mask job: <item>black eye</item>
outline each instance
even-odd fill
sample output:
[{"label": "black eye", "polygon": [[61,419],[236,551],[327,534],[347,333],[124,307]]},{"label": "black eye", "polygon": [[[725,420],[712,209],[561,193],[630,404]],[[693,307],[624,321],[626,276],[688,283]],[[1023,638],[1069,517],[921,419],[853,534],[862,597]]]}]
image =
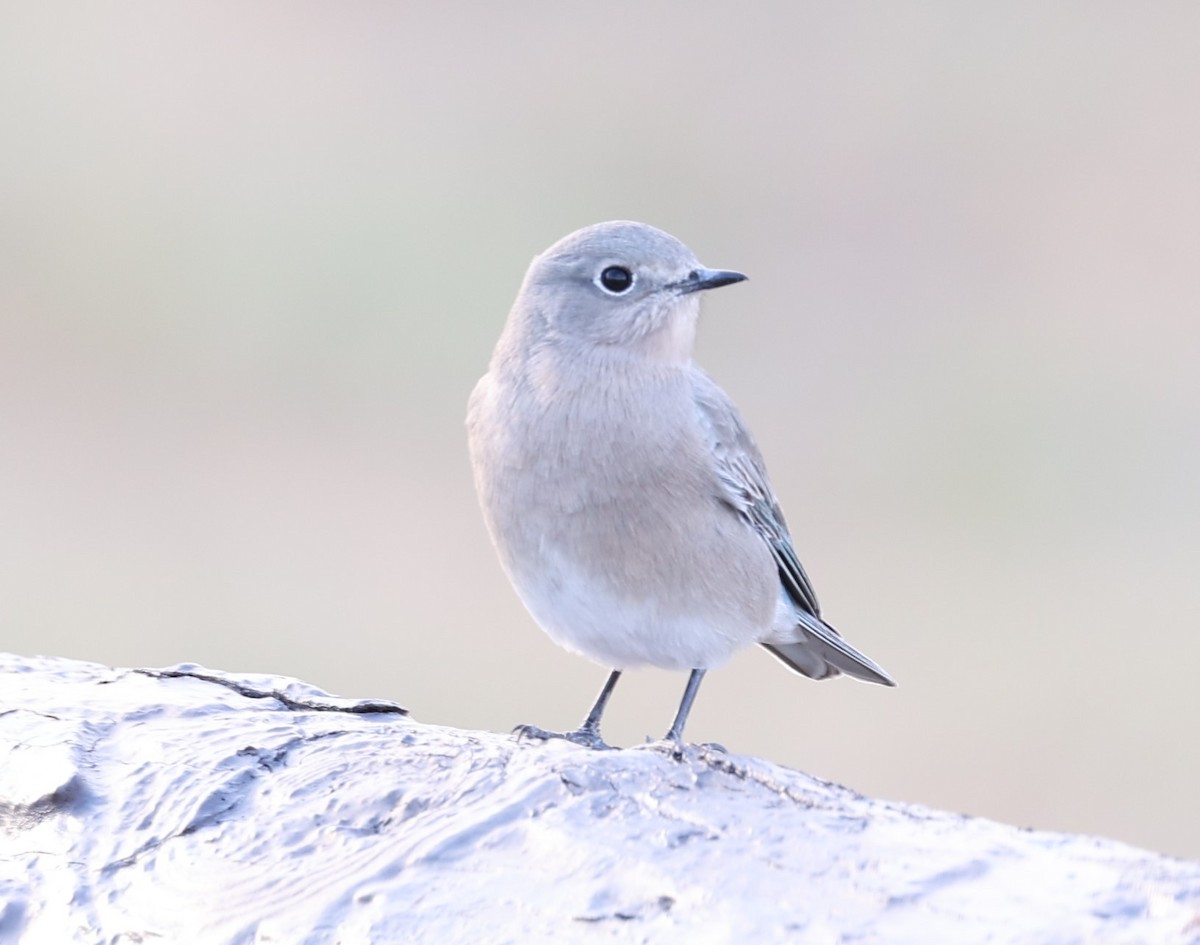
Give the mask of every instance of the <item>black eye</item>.
[{"label": "black eye", "polygon": [[604,289],[615,294],[625,293],[633,284],[634,278],[629,269],[619,266],[610,266],[601,272],[598,280]]}]

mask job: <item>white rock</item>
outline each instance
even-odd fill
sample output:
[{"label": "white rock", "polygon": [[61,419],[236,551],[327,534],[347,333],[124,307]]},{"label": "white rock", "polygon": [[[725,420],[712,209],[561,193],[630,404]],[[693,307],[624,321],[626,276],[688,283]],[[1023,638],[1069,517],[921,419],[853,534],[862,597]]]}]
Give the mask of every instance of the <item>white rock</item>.
[{"label": "white rock", "polygon": [[336,699],[292,679],[232,676],[189,666],[166,670],[115,670],[75,661],[0,657],[0,941],[33,945],[79,943],[439,943],[563,942],[930,943],[1200,943],[1200,867],[1097,838],[1034,832],[909,805],[881,801],[760,760],[691,747],[681,761],[651,747],[595,753],[564,743],[518,743],[510,736],[418,724],[394,704]]}]

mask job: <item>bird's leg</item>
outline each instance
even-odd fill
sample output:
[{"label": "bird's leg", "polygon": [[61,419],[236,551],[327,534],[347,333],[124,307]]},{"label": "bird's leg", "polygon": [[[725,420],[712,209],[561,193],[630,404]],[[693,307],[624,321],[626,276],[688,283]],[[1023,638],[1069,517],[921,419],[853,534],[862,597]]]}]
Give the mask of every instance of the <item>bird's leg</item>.
[{"label": "bird's leg", "polygon": [[569,741],[595,748],[608,748],[601,738],[600,731],[600,720],[614,688],[621,674],[621,670],[612,670],[588,715],[579,729],[565,736]]},{"label": "bird's leg", "polygon": [[577,730],[567,733],[554,733],[529,725],[518,726],[515,730],[519,738],[528,737],[542,739],[561,738],[576,744],[593,749],[607,749],[612,748],[604,742],[600,734],[600,720],[614,688],[621,674],[621,670],[613,670],[607,679],[595,703],[582,724]]},{"label": "bird's leg", "polygon": [[697,668],[692,670],[674,721],[664,740],[673,745],[676,754],[681,754],[683,746],[683,731],[694,700],[706,670]]}]

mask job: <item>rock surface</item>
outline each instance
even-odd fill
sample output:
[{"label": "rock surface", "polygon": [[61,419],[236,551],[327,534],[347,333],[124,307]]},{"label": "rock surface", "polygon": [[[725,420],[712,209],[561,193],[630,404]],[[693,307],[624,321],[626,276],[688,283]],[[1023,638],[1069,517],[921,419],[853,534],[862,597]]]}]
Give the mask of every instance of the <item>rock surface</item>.
[{"label": "rock surface", "polygon": [[1170,859],[1104,839],[1034,832],[915,806],[876,800],[764,761],[691,746],[680,760],[652,747],[595,753],[564,743],[518,743],[512,736],[455,730],[416,722],[395,704],[338,699],[289,678],[233,676],[184,665],[168,670],[120,670],[65,660],[0,656],[0,942],[33,945],[80,943],[434,943],[631,942],[974,943],[1200,943],[1200,864]]}]

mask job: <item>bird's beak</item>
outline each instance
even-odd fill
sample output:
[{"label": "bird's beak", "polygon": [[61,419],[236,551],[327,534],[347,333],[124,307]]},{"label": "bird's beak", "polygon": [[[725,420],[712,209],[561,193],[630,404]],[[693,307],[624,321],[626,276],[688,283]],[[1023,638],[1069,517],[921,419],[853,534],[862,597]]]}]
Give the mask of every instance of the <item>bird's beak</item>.
[{"label": "bird's beak", "polygon": [[743,281],[749,277],[741,273],[734,271],[698,268],[691,271],[685,279],[670,286],[682,295],[702,290],[711,289]]}]

